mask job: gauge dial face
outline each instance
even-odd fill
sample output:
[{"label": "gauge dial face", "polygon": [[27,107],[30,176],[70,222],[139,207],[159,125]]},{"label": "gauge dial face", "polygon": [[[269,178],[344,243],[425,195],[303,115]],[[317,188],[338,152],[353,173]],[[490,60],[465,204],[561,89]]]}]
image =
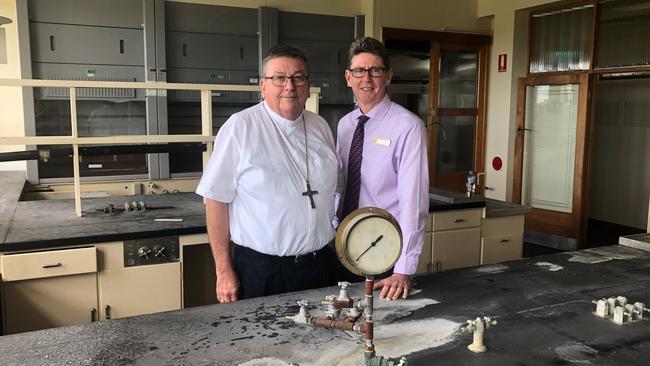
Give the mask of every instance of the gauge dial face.
[{"label": "gauge dial face", "polygon": [[360,275],[375,275],[383,273],[390,269],[400,257],[402,246],[402,240],[401,231],[397,222],[387,211],[376,208],[363,208],[353,212],[342,222],[337,233],[336,247],[338,256],[344,266],[353,273]]}]

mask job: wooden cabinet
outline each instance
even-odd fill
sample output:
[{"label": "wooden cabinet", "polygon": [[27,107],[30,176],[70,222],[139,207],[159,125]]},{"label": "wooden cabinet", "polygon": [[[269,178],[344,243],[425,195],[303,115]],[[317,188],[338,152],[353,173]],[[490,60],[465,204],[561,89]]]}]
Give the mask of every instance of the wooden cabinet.
[{"label": "wooden cabinet", "polygon": [[100,320],[113,319],[144,314],[181,309],[181,266],[180,262],[140,266],[112,270],[100,271],[99,276],[99,289]]},{"label": "wooden cabinet", "polygon": [[478,265],[480,255],[481,219],[482,209],[470,209],[435,212],[430,214],[425,230],[425,239],[416,274],[441,271],[456,268]]},{"label": "wooden cabinet", "polygon": [[[421,254],[420,255],[417,268],[415,274],[422,274],[431,272],[432,270],[431,262],[432,254],[431,252],[432,248],[431,242],[432,238],[432,232],[425,232],[425,238]],[[431,217],[429,217],[430,222]]]},{"label": "wooden cabinet", "polygon": [[9,334],[52,327],[80,324],[97,319],[97,271],[96,248],[83,248],[3,255],[1,259],[2,268],[3,304],[5,324],[5,333]]},{"label": "wooden cabinet", "polygon": [[480,264],[492,264],[504,261],[518,259],[522,257],[524,222],[524,215],[516,215],[503,217],[487,218],[483,219],[481,235],[481,245]]},{"label": "wooden cabinet", "polygon": [[457,268],[476,266],[479,264],[480,247],[479,249],[480,233],[480,227],[468,228],[434,232],[432,243],[432,260],[433,270],[437,272]]},{"label": "wooden cabinet", "polygon": [[182,309],[182,282],[181,262],[124,267],[124,242],[99,243],[91,247],[8,254],[0,255],[0,268],[2,275],[2,307],[6,334],[42,329],[51,327],[81,324],[92,321]]}]

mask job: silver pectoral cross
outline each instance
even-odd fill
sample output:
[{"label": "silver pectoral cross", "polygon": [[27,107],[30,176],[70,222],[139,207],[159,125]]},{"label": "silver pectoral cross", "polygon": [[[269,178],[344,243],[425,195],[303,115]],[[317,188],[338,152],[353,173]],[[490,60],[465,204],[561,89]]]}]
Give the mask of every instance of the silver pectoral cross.
[{"label": "silver pectoral cross", "polygon": [[310,184],[311,183],[307,180],[306,179],[306,184],[307,190],[301,194],[304,196],[309,196],[310,202],[311,204],[311,208],[314,209],[316,208],[313,196],[316,194],[318,194],[318,191],[312,190]]}]

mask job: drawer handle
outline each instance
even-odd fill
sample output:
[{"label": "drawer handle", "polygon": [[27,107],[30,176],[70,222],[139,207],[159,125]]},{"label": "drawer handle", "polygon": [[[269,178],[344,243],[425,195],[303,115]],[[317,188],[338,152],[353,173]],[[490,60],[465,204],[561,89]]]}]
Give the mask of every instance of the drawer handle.
[{"label": "drawer handle", "polygon": [[46,269],[47,268],[51,268],[60,267],[63,265],[59,262],[55,263],[47,264],[43,264],[42,267],[42,268]]},{"label": "drawer handle", "polygon": [[467,220],[460,218],[462,219],[454,219],[454,221],[452,222],[459,223],[464,222]]},{"label": "drawer handle", "polygon": [[499,243],[505,243],[511,241],[508,239],[501,239],[500,238]]}]

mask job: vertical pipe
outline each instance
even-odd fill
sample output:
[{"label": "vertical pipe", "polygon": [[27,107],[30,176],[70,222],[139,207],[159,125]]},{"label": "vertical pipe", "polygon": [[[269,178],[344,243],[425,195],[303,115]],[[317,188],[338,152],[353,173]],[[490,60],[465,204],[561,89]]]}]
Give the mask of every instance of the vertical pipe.
[{"label": "vertical pipe", "polygon": [[[205,90],[201,90],[202,132],[202,136],[212,136],[212,104],[211,100],[212,96],[212,91],[208,89],[203,89]],[[204,171],[205,171],[209,158],[213,150],[213,144],[206,140],[206,150],[203,154],[203,167]]]},{"label": "vertical pipe", "polygon": [[365,311],[366,321],[365,323],[366,327],[366,344],[365,351],[374,353],[373,336],[373,321],[372,317],[373,313],[373,294],[374,280],[372,276],[367,276],[365,282],[365,289],[366,307]]},{"label": "vertical pipe", "polygon": [[[79,157],[78,143],[72,144],[73,150],[73,155],[72,159],[73,169],[74,193],[75,201],[75,211],[77,217],[82,217],[81,209],[80,186]],[[77,121],[76,92],[76,87],[70,87],[69,93],[70,97],[71,121],[71,135],[73,139],[78,138]]]}]

